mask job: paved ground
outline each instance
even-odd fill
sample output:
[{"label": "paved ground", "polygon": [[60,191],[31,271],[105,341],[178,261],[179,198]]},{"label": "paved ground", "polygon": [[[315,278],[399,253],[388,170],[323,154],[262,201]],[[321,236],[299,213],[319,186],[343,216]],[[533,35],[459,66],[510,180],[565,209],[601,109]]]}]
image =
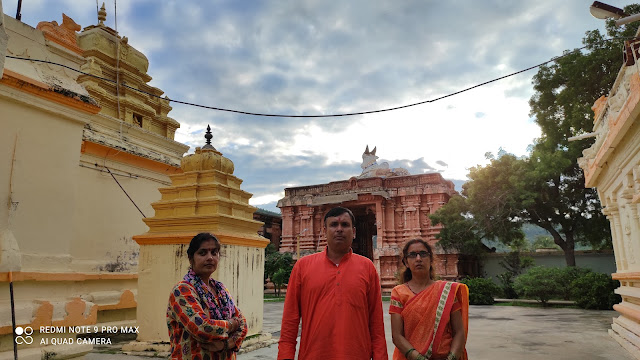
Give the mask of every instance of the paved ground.
[{"label": "paved ground", "polygon": [[[608,335],[608,329],[617,313],[613,311],[594,311],[574,309],[549,309],[503,306],[470,306],[470,327],[467,348],[471,360],[492,360],[497,359],[526,360],[636,360]],[[277,339],[279,334],[283,303],[265,303],[264,312],[264,331],[272,333]],[[261,359],[275,359],[277,355],[277,343],[271,346],[238,355],[238,360]],[[93,352],[86,355],[85,359],[94,360],[117,359],[115,360],[140,360],[142,357],[119,354],[104,354]],[[391,340],[389,315],[385,313],[385,328],[389,355],[392,355],[393,347]],[[389,303],[383,302],[384,310],[388,309]]]},{"label": "paved ground", "polygon": [[[550,309],[504,306],[470,306],[470,325],[467,348],[471,360],[488,360],[499,359],[522,360],[629,360],[635,359],[614,340],[609,336],[607,331],[617,313],[613,311],[594,311],[575,309]],[[283,303],[265,303],[265,331],[274,331],[278,335]],[[275,359],[277,355],[277,344],[237,356],[239,360],[262,359]],[[388,350],[390,357],[394,348],[391,339],[389,314],[385,314],[385,327]],[[383,302],[384,310],[388,309],[389,303]]]}]

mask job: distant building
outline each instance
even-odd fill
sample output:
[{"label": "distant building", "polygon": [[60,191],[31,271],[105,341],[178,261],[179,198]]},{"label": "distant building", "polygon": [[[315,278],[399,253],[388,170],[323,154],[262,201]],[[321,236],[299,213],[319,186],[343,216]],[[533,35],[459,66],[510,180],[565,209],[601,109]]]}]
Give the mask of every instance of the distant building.
[{"label": "distant building", "polygon": [[[356,217],[356,237],[352,247],[354,252],[370,258],[379,270],[383,291],[388,292],[396,284],[397,272],[402,268],[401,261],[403,243],[414,238],[422,238],[434,246],[437,242],[436,236],[439,232],[442,225],[434,226],[428,217],[449,201],[450,197],[456,193],[453,182],[444,179],[439,173],[411,175],[404,169],[390,169],[387,163],[376,164],[375,148],[370,152],[368,146],[363,155],[362,174],[347,180],[315,185],[295,187],[285,189],[285,196],[276,204],[282,210],[282,241],[280,245],[280,252],[312,252],[324,250],[326,243],[323,224],[323,218],[327,211],[336,206],[342,206],[350,209]],[[463,255],[443,253],[436,247],[437,256],[436,271],[441,278],[455,279],[476,271],[475,261]]]},{"label": "distant building", "polygon": [[258,232],[258,234],[270,240],[271,244],[275,246],[276,250],[279,250],[280,246],[281,237],[282,231],[282,218],[281,214],[264,209],[258,208],[253,215],[253,219],[265,223]]}]

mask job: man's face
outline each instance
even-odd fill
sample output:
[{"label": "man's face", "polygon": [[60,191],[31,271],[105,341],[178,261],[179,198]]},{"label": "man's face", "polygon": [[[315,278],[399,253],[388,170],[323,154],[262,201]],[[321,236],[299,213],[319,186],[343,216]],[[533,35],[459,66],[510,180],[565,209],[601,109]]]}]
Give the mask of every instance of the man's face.
[{"label": "man's face", "polygon": [[348,213],[344,213],[335,217],[327,217],[325,224],[326,230],[327,244],[330,250],[339,253],[347,253],[351,247],[355,234],[355,229],[350,216]]}]

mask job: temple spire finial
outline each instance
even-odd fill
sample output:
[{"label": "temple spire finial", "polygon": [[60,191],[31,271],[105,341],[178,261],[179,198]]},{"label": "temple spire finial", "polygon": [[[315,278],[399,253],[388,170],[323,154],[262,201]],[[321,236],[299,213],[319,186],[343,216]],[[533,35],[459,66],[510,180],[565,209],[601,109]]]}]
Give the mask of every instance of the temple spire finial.
[{"label": "temple spire finial", "polygon": [[106,21],[107,11],[106,13],[105,3],[103,2],[102,6],[98,12],[98,17],[99,23],[98,22],[99,27],[100,25],[104,26],[104,21]]},{"label": "temple spire finial", "polygon": [[210,126],[208,125],[207,127],[207,131],[204,137],[205,137],[206,141],[206,145],[201,149],[211,149],[215,150],[215,149],[211,144],[212,135]]}]

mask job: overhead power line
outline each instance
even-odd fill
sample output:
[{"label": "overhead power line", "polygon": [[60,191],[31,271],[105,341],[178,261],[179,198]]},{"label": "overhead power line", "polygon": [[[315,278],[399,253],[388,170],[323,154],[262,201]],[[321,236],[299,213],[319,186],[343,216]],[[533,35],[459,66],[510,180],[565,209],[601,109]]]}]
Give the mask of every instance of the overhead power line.
[{"label": "overhead power line", "polygon": [[[230,109],[220,107],[198,104],[159,96],[121,83],[120,85],[134,91],[165,100],[176,103],[213,110],[235,113],[254,116],[291,118],[317,118],[340,117],[362,115],[386,112],[407,108],[434,102],[466,92],[519,74],[545,65],[556,61],[573,53],[584,49],[589,46],[586,45],[536,65],[487,81],[439,97],[410,104],[387,108],[374,110],[356,112],[332,114],[316,115],[271,114]],[[70,67],[66,65],[44,60],[25,58],[7,55],[7,58],[45,63],[60,66],[76,72],[115,84],[118,83],[116,81],[84,72]],[[638,39],[633,37],[618,37],[606,39],[605,41]]]}]

